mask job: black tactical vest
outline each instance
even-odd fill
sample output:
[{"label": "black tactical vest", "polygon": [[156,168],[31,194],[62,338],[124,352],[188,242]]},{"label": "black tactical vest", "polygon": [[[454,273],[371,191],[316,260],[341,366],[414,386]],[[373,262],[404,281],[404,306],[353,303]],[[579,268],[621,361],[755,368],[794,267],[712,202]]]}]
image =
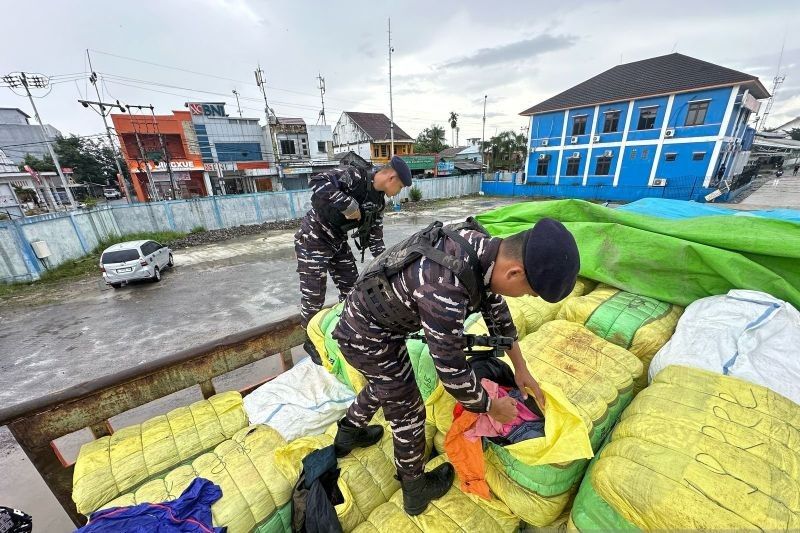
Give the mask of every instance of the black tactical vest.
[{"label": "black tactical vest", "polygon": [[[460,281],[469,294],[471,308],[478,309],[484,306],[486,294],[483,271],[478,255],[466,239],[457,233],[460,229],[468,229],[478,231],[488,236],[488,232],[471,216],[466,222],[445,227],[441,222],[434,222],[425,229],[389,248],[374,260],[360,275],[356,284],[356,289],[361,290],[370,312],[380,325],[390,328],[414,329],[418,325],[417,320],[402,303],[391,288],[389,278],[397,274],[423,256],[451,271]],[[459,244],[468,256],[469,261],[465,262],[436,248],[435,245],[445,236]]]},{"label": "black tactical vest", "polygon": [[380,212],[385,208],[385,197],[383,192],[375,190],[371,184],[375,173],[367,172],[367,180],[357,179],[348,194],[357,201],[362,212],[362,220],[351,220],[346,218],[343,213],[315,195],[312,195],[312,205],[317,214],[335,231],[339,232],[341,236],[346,236],[348,231],[358,228],[365,219],[364,213],[365,205]]}]

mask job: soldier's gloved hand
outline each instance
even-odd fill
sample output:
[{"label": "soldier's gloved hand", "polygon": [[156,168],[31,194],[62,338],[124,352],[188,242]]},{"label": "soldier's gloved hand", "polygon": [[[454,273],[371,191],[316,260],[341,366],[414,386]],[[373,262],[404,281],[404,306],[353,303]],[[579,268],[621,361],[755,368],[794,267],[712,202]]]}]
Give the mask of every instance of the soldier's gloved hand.
[{"label": "soldier's gloved hand", "polygon": [[491,400],[490,408],[487,414],[496,421],[502,424],[507,424],[512,422],[517,416],[517,402],[512,397],[507,396]]}]

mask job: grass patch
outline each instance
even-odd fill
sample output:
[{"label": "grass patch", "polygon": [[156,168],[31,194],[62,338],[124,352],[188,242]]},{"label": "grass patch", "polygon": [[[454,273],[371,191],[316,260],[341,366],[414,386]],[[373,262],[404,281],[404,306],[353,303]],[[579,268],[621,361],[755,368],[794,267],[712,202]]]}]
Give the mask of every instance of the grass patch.
[{"label": "grass patch", "polygon": [[201,226],[194,226],[189,232],[189,234],[196,234],[203,233],[207,231],[205,227]]},{"label": "grass patch", "polygon": [[168,245],[173,241],[185,237],[186,233],[170,231],[160,232],[142,232],[113,237],[103,240],[89,254],[76,259],[67,261],[58,266],[44,271],[39,280],[32,282],[24,282],[9,284],[0,284],[0,299],[34,291],[38,287],[80,277],[93,273],[100,276],[99,261],[102,251],[115,244],[128,241],[141,240],[153,240]]}]

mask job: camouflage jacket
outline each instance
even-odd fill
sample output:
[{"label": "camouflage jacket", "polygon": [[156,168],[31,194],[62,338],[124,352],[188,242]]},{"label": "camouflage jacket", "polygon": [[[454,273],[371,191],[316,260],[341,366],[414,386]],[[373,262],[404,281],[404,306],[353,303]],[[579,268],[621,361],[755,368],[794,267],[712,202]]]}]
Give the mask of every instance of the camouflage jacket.
[{"label": "camouflage jacket", "polygon": [[[399,339],[422,329],[441,380],[446,390],[471,412],[485,412],[489,406],[488,395],[477,381],[464,353],[464,324],[467,316],[480,310],[470,307],[468,292],[460,281],[450,270],[422,257],[389,279],[393,289],[410,313],[419,320],[417,329],[410,331],[390,331],[370,320],[363,294],[356,287],[347,298],[341,319],[334,334],[335,338],[346,341],[358,349],[360,340],[379,342]],[[469,242],[479,257],[487,290],[484,309],[481,311],[487,323],[494,323],[498,329],[497,334],[517,339],[517,333],[507,305],[502,296],[489,292],[490,280],[501,241],[471,230],[463,230],[459,233]],[[439,241],[436,248],[467,261],[468,256],[457,243],[445,237]]]},{"label": "camouflage jacket", "polygon": [[[364,196],[364,191],[369,188],[373,176],[369,173],[351,166],[344,166],[311,177],[310,186],[317,201],[321,201],[342,214],[348,215],[360,209],[361,205],[353,195]],[[312,207],[303,219],[301,226],[305,233],[333,244],[339,244],[347,240],[347,234],[336,227],[316,208]],[[369,250],[375,257],[385,250],[383,238],[383,216],[384,194],[373,191],[371,195],[380,199],[381,212],[377,215],[370,230],[369,239]]]}]

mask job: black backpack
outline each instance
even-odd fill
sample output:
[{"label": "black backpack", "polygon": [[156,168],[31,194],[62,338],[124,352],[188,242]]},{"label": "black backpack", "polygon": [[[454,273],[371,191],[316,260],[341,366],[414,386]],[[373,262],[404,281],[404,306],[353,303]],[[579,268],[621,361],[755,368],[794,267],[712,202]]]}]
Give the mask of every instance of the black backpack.
[{"label": "black backpack", "polygon": [[[356,286],[364,295],[366,304],[378,324],[388,328],[413,329],[417,327],[416,317],[410,316],[407,309],[399,300],[390,286],[389,279],[423,256],[453,272],[467,290],[472,308],[483,308],[486,290],[483,278],[484,274],[477,254],[470,244],[457,232],[463,229],[468,229],[478,231],[488,236],[488,232],[471,216],[464,222],[454,225],[445,226],[438,221],[389,248],[379,256],[362,272],[357,281]],[[434,247],[445,236],[457,243],[466,251],[469,259],[466,263]]]}]

